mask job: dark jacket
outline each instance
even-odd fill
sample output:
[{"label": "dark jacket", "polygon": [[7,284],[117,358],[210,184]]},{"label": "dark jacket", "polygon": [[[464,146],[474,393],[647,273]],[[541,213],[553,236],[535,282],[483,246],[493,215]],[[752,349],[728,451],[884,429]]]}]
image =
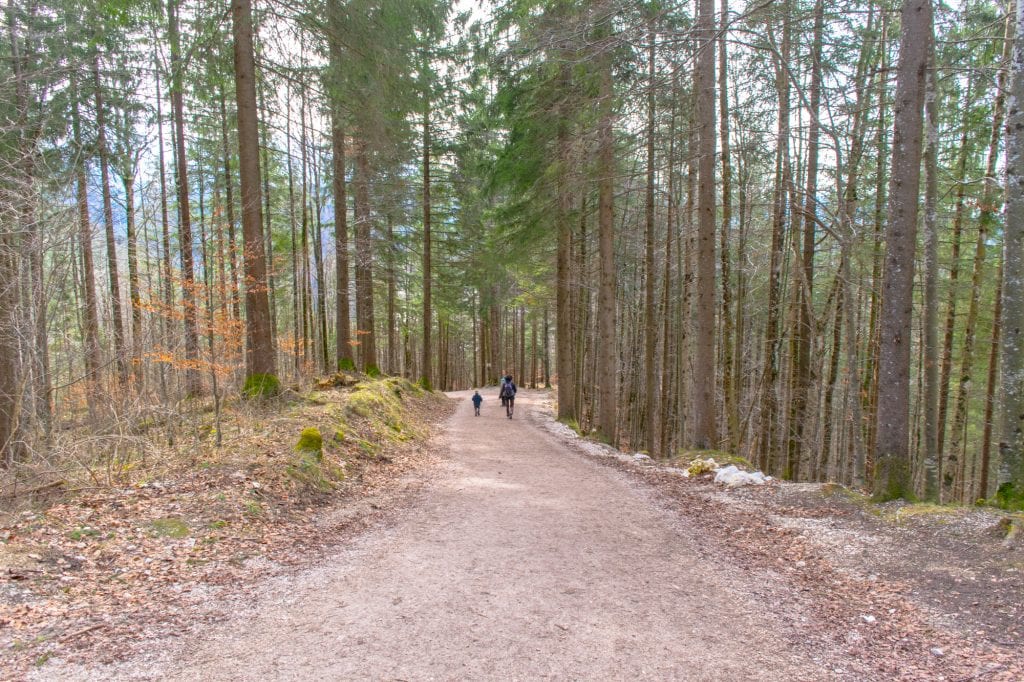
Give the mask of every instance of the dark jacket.
[{"label": "dark jacket", "polygon": [[482,402],[483,398],[482,397],[479,393],[475,393],[472,397],[472,401],[475,406],[479,407]]}]

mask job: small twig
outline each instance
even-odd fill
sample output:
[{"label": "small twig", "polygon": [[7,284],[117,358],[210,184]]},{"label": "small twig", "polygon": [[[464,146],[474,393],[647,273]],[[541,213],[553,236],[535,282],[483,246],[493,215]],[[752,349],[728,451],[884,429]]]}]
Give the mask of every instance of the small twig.
[{"label": "small twig", "polygon": [[58,641],[64,642],[100,628],[106,627],[106,623],[96,623],[68,634],[61,637]]}]

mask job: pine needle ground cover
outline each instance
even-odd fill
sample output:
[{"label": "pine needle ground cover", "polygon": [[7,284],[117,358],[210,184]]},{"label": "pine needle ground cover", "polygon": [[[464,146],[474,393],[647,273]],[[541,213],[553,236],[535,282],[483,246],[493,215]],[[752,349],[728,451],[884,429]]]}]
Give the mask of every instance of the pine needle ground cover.
[{"label": "pine needle ground cover", "polygon": [[417,483],[414,473],[435,457],[427,445],[436,424],[450,413],[452,401],[397,378],[364,379],[342,382],[320,382],[315,390],[257,403],[242,400],[226,406],[221,423],[223,445],[216,448],[211,414],[203,411],[191,416],[205,423],[201,437],[152,447],[144,460],[134,461],[109,485],[97,485],[93,461],[63,472],[63,483],[47,496],[5,497],[0,512],[0,642],[0,669],[22,672],[55,656],[73,660],[77,652],[102,650],[109,658],[149,636],[181,630],[187,603],[212,602],[208,597],[306,560],[384,512]]}]

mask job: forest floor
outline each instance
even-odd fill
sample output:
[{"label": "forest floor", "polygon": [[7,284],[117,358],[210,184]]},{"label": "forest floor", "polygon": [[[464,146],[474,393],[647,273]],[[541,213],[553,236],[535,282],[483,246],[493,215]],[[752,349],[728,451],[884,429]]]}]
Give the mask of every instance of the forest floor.
[{"label": "forest floor", "polygon": [[135,629],[120,628],[116,616],[89,620],[94,603],[64,603],[78,621],[43,638],[63,645],[21,644],[34,658],[19,657],[10,643],[2,653],[15,676],[37,679],[531,679],[535,678],[749,680],[1022,679],[1023,548],[1000,532],[1010,517],[983,510],[953,510],[901,505],[874,506],[838,487],[780,484],[730,490],[644,458],[613,453],[553,421],[547,392],[521,391],[514,420],[507,420],[491,390],[481,417],[474,417],[467,393],[455,394],[458,409],[427,447],[406,445],[410,464],[380,469],[378,492],[312,509],[287,526],[304,551],[258,544],[250,556],[217,563],[202,581],[145,584],[146,608],[121,603],[138,620]]}]

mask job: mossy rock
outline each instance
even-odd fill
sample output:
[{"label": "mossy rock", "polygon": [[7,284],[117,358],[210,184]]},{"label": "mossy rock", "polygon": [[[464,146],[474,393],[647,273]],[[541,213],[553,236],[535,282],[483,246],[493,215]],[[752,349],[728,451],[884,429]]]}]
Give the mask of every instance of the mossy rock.
[{"label": "mossy rock", "polygon": [[179,518],[173,517],[154,519],[150,524],[153,534],[158,537],[167,537],[177,539],[183,538],[189,535],[190,530],[187,524]]},{"label": "mossy rock", "polygon": [[305,453],[310,453],[318,455],[322,455],[323,445],[323,439],[321,433],[317,427],[307,427],[301,432],[300,437],[294,449],[296,452]]},{"label": "mossy rock", "polygon": [[270,398],[278,395],[281,391],[281,387],[279,379],[274,374],[253,374],[246,377],[242,390],[242,394],[245,398],[252,399],[257,399]]},{"label": "mossy rock", "polygon": [[719,467],[719,463],[714,458],[702,459],[697,458],[691,461],[686,469],[690,476],[699,476],[706,473],[712,473]]}]

